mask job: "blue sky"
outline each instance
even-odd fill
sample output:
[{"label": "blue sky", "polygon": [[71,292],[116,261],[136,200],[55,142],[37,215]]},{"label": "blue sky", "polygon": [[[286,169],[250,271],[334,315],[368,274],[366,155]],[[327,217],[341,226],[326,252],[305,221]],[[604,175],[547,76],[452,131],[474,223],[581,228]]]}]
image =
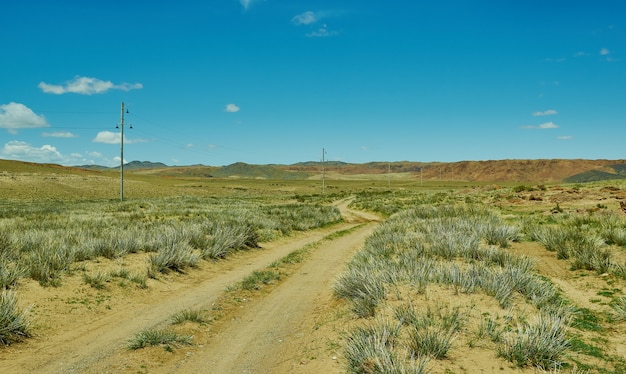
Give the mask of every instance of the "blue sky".
[{"label": "blue sky", "polygon": [[626,121],[626,2],[617,0],[573,1],[459,1],[231,0],[159,2],[143,0],[117,1],[22,0],[4,3],[0,15],[0,158],[71,165],[96,164],[110,166],[119,165],[120,106],[123,101],[130,112],[125,117],[125,161],[146,160],[174,165],[227,165],[235,162],[288,164],[321,159],[324,147],[327,160],[361,163],[372,161],[441,161],[556,158],[625,159]]}]

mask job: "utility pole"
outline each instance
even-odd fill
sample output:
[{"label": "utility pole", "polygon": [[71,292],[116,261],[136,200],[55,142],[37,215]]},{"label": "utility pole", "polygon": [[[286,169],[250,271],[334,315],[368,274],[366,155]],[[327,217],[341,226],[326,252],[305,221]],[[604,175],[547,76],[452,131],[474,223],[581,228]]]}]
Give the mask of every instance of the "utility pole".
[{"label": "utility pole", "polygon": [[[124,110],[124,101],[121,104],[121,112],[120,127],[121,131],[120,144],[120,201],[124,201],[124,114],[129,112]],[[132,124],[131,127],[132,129]]]},{"label": "utility pole", "polygon": [[325,152],[326,154],[324,147],[322,150],[322,194],[324,194],[325,190]]}]

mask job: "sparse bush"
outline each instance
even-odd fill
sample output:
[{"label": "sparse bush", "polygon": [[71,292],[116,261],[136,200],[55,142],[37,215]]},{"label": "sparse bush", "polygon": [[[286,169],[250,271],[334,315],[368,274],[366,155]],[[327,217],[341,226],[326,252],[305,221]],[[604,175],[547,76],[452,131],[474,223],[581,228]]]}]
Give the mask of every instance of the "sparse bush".
[{"label": "sparse bush", "polygon": [[504,335],[502,342],[498,347],[498,351],[499,355],[519,366],[536,366],[543,369],[561,366],[563,354],[569,349],[569,343],[566,335],[567,321],[560,317],[552,314],[540,314],[526,322],[518,325],[517,331],[512,332]]},{"label": "sparse bush", "polygon": [[383,280],[376,273],[364,268],[352,268],[341,274],[333,286],[335,294],[339,297],[349,299],[352,303],[354,312],[360,317],[373,316],[377,306],[381,300],[385,297],[387,291]]},{"label": "sparse bush", "polygon": [[187,243],[183,242],[171,242],[173,243],[168,243],[163,247],[161,247],[157,253],[150,256],[148,260],[149,264],[148,273],[154,277],[158,273],[165,273],[171,270],[181,272],[190,267],[194,267],[198,264],[199,257]]},{"label": "sparse bush", "polygon": [[398,336],[399,331],[398,326],[394,326],[387,322],[378,322],[361,327],[358,327],[349,334],[345,350],[345,355],[347,362],[347,368],[349,373],[403,373],[403,365],[400,358],[393,352],[393,347]]},{"label": "sparse bush", "polygon": [[19,279],[25,275],[26,271],[23,265],[12,262],[0,260],[0,289],[10,288],[16,285]]},{"label": "sparse bush", "polygon": [[435,358],[436,359],[442,359],[446,357],[455,335],[453,329],[444,329],[432,326],[433,327],[419,328],[413,328],[411,331],[409,341],[409,347],[413,355],[423,355]]},{"label": "sparse bush", "polygon": [[17,294],[13,291],[4,289],[0,296],[0,344],[7,345],[22,340],[23,338],[30,337],[30,325],[27,318],[28,309],[20,312],[17,306]]},{"label": "sparse bush", "polygon": [[58,246],[40,247],[30,252],[28,257],[24,264],[32,279],[37,280],[43,286],[59,286],[61,283],[61,276],[62,272],[68,270],[74,259],[72,251],[64,245]]}]

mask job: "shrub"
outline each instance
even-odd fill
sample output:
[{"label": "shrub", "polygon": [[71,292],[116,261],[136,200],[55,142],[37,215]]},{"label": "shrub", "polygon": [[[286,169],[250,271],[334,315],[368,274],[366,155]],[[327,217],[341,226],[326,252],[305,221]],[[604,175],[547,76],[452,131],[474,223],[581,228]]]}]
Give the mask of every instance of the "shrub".
[{"label": "shrub", "polygon": [[438,359],[442,359],[446,357],[452,343],[455,333],[453,329],[447,329],[447,330],[437,326],[431,326],[424,328],[413,328],[410,333],[409,346],[413,355],[424,355]]},{"label": "shrub", "polygon": [[172,242],[168,243],[165,243],[164,247],[160,248],[158,252],[149,257],[149,269],[148,273],[153,276],[157,273],[164,273],[171,270],[181,272],[190,267],[195,267],[199,260],[199,256],[193,252],[193,248],[184,242]]},{"label": "shrub", "polygon": [[17,264],[12,262],[0,260],[0,288],[10,288],[16,285],[19,279],[24,276],[26,272],[22,264]]},{"label": "shrub", "polygon": [[548,314],[542,313],[525,323],[518,325],[517,331],[505,335],[501,343],[498,347],[498,351],[499,355],[521,367],[529,365],[538,367],[544,369],[549,369],[562,364],[561,360],[563,355],[569,348],[569,342],[566,336],[567,321],[560,317],[553,314]]},{"label": "shrub", "polygon": [[22,340],[23,338],[30,337],[29,324],[27,317],[28,309],[21,312],[18,310],[17,303],[17,296],[15,292],[10,290],[3,290],[0,296],[0,343],[6,345]]},{"label": "shrub", "polygon": [[37,280],[43,286],[59,286],[61,282],[60,278],[62,272],[68,270],[74,259],[72,251],[66,245],[49,246],[42,246],[30,252],[29,256],[24,265],[32,279]]},{"label": "shrub", "polygon": [[348,335],[345,351],[348,372],[353,373],[401,373],[402,364],[397,356],[393,352],[393,347],[399,332],[398,326],[394,326],[386,322],[378,322],[369,325],[358,327]]},{"label": "shrub", "polygon": [[352,302],[353,310],[359,317],[373,316],[377,306],[381,300],[385,297],[387,291],[384,281],[374,272],[364,268],[357,268],[353,267],[340,275],[333,286],[335,294],[339,297],[348,299]]}]

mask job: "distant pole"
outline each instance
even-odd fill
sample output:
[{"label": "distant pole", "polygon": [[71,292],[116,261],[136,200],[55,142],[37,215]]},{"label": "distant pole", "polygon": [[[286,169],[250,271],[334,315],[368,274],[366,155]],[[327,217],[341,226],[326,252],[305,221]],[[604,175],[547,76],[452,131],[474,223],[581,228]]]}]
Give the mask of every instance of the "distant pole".
[{"label": "distant pole", "polygon": [[322,194],[324,194],[325,190],[325,152],[326,154],[324,147],[322,150]]},{"label": "distant pole", "polygon": [[121,121],[120,126],[121,130],[120,147],[120,201],[124,201],[124,101],[121,104]]}]

